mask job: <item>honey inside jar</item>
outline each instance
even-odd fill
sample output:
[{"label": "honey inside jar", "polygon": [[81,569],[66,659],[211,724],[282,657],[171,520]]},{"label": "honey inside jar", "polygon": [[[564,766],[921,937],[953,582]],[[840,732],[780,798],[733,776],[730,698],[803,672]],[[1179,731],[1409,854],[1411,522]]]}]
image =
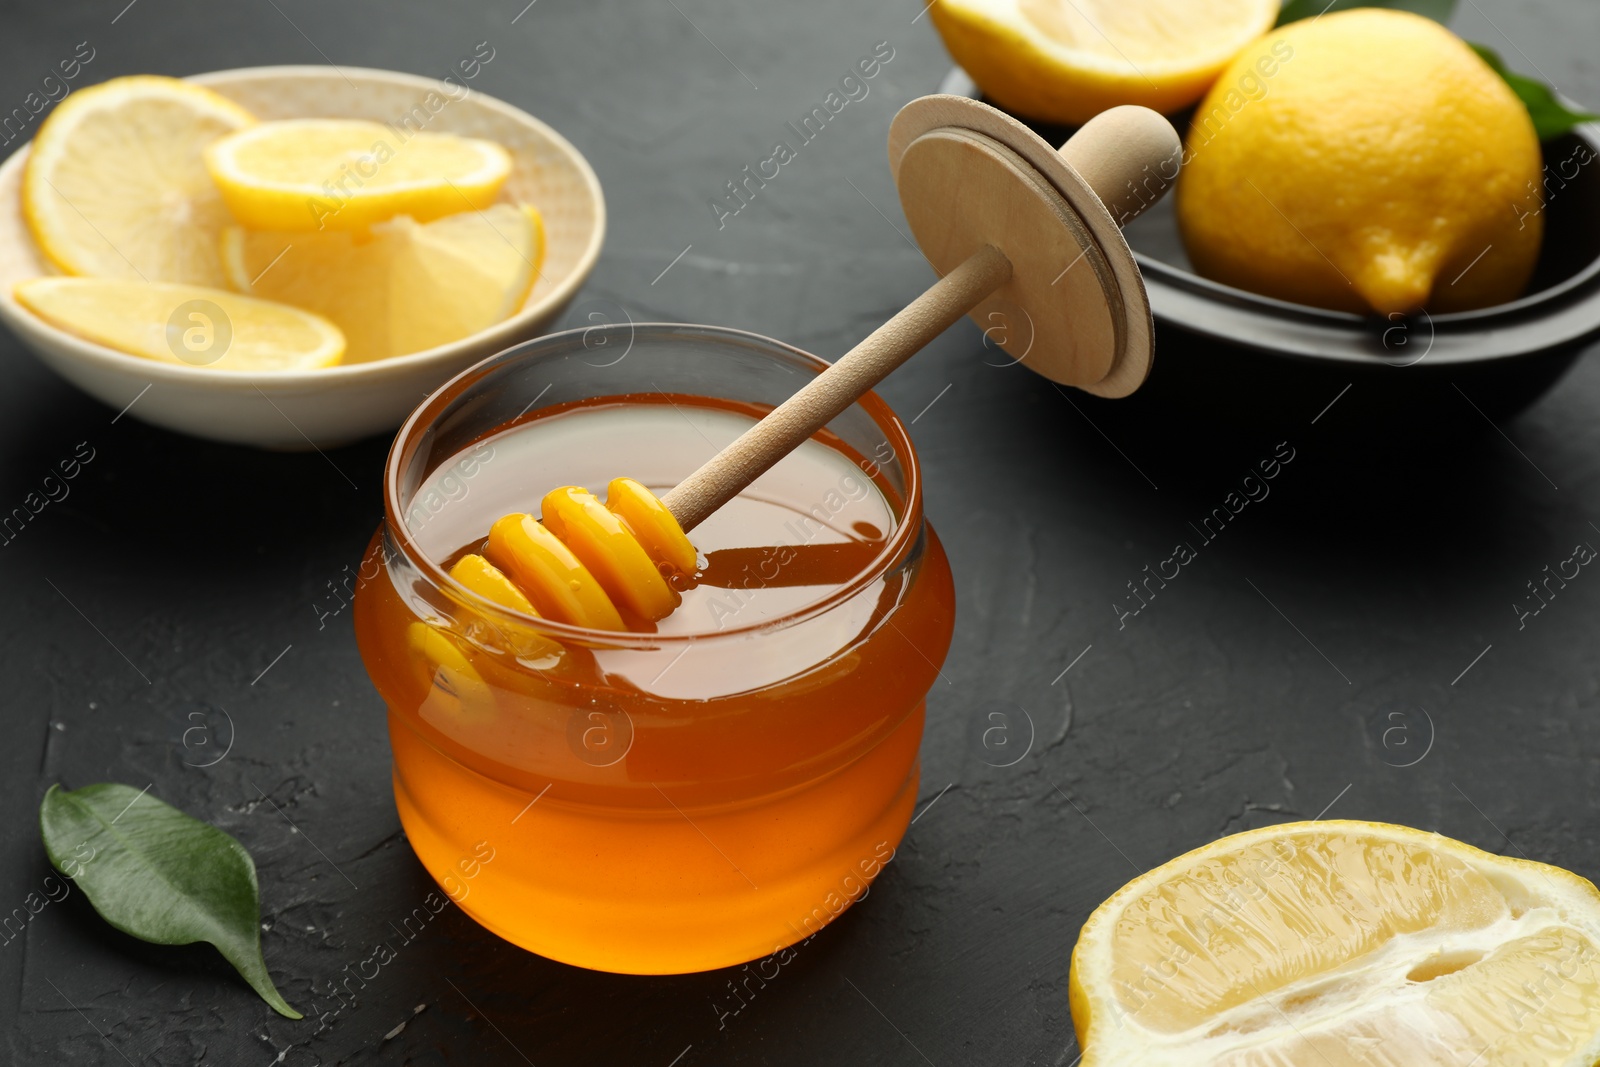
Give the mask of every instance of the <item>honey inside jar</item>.
[{"label": "honey inside jar", "polygon": [[823,433],[789,455],[693,531],[698,569],[667,576],[682,602],[659,622],[626,615],[627,633],[585,631],[502,609],[444,576],[455,561],[483,549],[484,532],[502,514],[536,511],[543,493],[566,484],[600,492],[621,472],[662,494],[755,422],[764,407],[691,395],[646,393],[567,402],[507,421],[436,464],[415,489],[398,532],[392,520],[374,541],[364,573],[379,573],[358,595],[356,625],[364,660],[389,709],[397,805],[408,837],[424,865],[464,910],[504,938],[553,959],[605,970],[650,974],[702,970],[755,959],[811,935],[859,898],[892,857],[915,804],[924,703],[949,643],[955,599],[943,550],[881,464],[902,461],[887,437],[877,459]]}]

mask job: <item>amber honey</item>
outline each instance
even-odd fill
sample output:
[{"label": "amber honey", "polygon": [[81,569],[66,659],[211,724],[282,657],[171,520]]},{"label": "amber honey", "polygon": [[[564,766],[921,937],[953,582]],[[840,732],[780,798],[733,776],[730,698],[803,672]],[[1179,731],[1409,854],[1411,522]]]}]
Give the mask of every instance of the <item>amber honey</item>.
[{"label": "amber honey", "polygon": [[591,968],[634,973],[674,973],[731,965],[764,956],[814,933],[858,898],[890,861],[913,812],[925,695],[937,681],[953,625],[953,589],[944,550],[922,521],[908,441],[880,403],[884,454],[822,434],[785,459],[690,534],[701,556],[696,574],[671,577],[683,603],[659,624],[630,618],[634,633],[608,634],[516,617],[451,586],[442,569],[464,552],[477,551],[493,519],[512,511],[533,512],[545,491],[572,483],[603,493],[610,478],[627,473],[662,494],[754,422],[761,406],[686,394],[636,393],[550,405],[493,427],[435,462],[373,541],[356,607],[357,635],[369,673],[388,706],[396,802],[408,838],[425,867],[472,918],[513,943],[548,957]]}]

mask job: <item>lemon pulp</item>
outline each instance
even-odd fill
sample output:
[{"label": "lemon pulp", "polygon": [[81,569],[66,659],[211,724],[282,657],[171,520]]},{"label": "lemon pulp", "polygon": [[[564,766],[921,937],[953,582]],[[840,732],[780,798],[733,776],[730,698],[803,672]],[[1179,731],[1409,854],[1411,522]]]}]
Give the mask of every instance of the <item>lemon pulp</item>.
[{"label": "lemon pulp", "polygon": [[1439,836],[1380,824],[1331,822],[1281,826],[1221,840],[1134,880],[1092,916],[1074,953],[1071,989],[1085,1066],[1132,1062],[1154,1066],[1283,1067],[1308,1064],[1426,1067],[1469,1063],[1591,1067],[1600,1051],[1600,894],[1585,880],[1556,868],[1491,855]]}]

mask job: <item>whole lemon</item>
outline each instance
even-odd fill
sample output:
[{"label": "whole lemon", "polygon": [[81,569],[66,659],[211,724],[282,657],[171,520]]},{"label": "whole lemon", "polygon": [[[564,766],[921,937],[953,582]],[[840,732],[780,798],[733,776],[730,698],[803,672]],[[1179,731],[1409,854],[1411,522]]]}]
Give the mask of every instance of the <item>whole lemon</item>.
[{"label": "whole lemon", "polygon": [[1478,308],[1515,299],[1524,290],[1538,257],[1543,230],[1540,144],[1525,107],[1496,73],[1458,37],[1430,19],[1385,9],[1358,9],[1295,23],[1269,34],[1238,55],[1194,114],[1176,194],[1177,218],[1189,256],[1199,274],[1240,288],[1299,303],[1383,315]]}]

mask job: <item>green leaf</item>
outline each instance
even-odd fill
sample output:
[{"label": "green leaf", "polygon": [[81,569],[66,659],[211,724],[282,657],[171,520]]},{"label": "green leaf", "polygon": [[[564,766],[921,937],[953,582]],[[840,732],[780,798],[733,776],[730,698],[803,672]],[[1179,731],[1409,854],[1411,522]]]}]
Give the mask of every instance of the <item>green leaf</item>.
[{"label": "green leaf", "polygon": [[1406,11],[1429,18],[1442,24],[1447,23],[1453,14],[1456,0],[1288,0],[1281,11],[1277,24],[1281,26],[1291,22],[1358,7],[1379,7]]},{"label": "green leaf", "polygon": [[99,914],[115,929],[155,944],[182,945],[204,941],[212,944],[271,1007],[291,1020],[303,1018],[276,992],[260,950],[259,893],[255,867],[249,853],[232,836],[126,784],[102,783],[67,792],[52,784],[40,806],[40,827],[45,848],[54,867],[76,882]]},{"label": "green leaf", "polygon": [[1483,45],[1470,44],[1479,56],[1507,83],[1526,106],[1540,140],[1545,141],[1558,136],[1585,122],[1600,120],[1600,116],[1593,113],[1571,111],[1557,98],[1551,88],[1539,80],[1510,71],[1496,51]]}]

